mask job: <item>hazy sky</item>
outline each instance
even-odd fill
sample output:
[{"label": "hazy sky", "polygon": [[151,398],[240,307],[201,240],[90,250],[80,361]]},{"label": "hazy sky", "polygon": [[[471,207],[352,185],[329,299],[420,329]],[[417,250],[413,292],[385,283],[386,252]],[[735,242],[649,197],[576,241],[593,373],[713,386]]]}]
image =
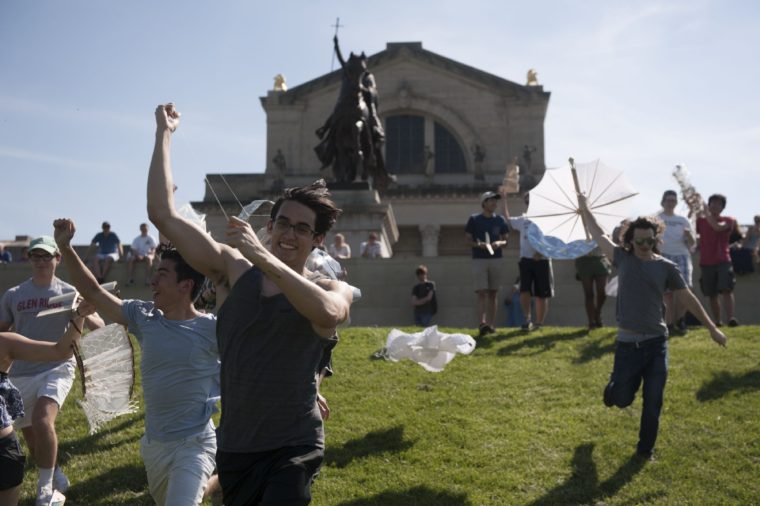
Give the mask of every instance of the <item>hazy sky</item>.
[{"label": "hazy sky", "polygon": [[747,224],[760,210],[757,163],[760,158],[760,57],[760,3],[739,1],[628,2],[608,1],[393,1],[380,2],[330,1],[255,2],[249,1],[37,1],[7,0],[0,2],[0,221],[0,240],[51,232],[54,217],[71,216],[78,225],[77,243],[88,243],[105,218],[125,243],[131,242],[145,216],[145,183],[153,141],[155,105],[172,99],[183,113],[183,122],[175,138],[173,159],[179,202],[202,200],[204,173],[264,171],[266,117],[258,100],[272,87],[274,74],[284,73],[290,88],[330,71],[333,25],[340,16],[342,49],[373,54],[384,49],[387,42],[421,41],[426,49],[521,84],[529,67],[538,69],[540,83],[552,94],[544,127],[547,166],[562,166],[570,155],[580,162],[601,158],[609,165],[624,170],[637,190],[636,213],[654,213],[664,189],[676,187],[671,172],[676,162],[688,165],[694,184],[703,194],[718,192],[728,195],[727,213]]}]

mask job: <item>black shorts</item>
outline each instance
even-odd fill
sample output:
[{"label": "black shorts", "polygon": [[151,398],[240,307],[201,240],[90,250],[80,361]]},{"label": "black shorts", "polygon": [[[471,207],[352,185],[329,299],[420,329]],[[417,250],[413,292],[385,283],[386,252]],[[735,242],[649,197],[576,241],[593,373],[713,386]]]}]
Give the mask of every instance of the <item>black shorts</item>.
[{"label": "black shorts", "polygon": [[532,296],[543,298],[549,298],[553,296],[553,277],[551,265],[549,260],[536,260],[524,257],[519,260],[520,284],[520,292],[530,292]]},{"label": "black shorts", "polygon": [[707,297],[715,296],[720,293],[729,292],[733,291],[736,281],[732,265],[729,261],[715,265],[707,266],[700,266],[701,271],[700,286],[703,294]]},{"label": "black shorts", "polygon": [[324,457],[324,450],[311,446],[295,446],[270,451],[250,453],[234,453],[218,450],[216,457],[218,476],[226,506],[270,505],[297,506],[309,505],[311,499],[310,486],[317,476]]},{"label": "black shorts", "polygon": [[15,431],[10,434],[0,439],[0,491],[9,490],[21,484],[23,480],[25,463],[26,459],[22,451],[17,435]]}]

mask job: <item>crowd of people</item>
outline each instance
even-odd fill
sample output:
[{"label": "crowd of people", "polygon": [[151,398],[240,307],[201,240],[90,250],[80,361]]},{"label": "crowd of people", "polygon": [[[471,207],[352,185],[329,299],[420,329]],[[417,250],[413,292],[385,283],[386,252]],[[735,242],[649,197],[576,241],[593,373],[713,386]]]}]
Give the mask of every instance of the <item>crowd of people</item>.
[{"label": "crowd of people", "polygon": [[[320,393],[321,382],[332,374],[331,355],[338,341],[337,326],[348,320],[354,292],[346,282],[310,272],[305,264],[313,248],[325,248],[325,237],[341,214],[322,181],[284,191],[271,208],[266,245],[246,221],[230,217],[224,245],[176,212],[170,143],[181,117],[171,103],[156,108],[156,139],[147,179],[147,214],[166,242],[159,244],[143,222],[126,256],[118,236],[105,221],[82,259],[72,247],[77,227],[69,217],[54,220],[51,235],[33,239],[25,252],[33,276],[1,296],[0,306],[0,504],[17,504],[26,463],[16,432],[19,428],[37,468],[37,505],[49,505],[55,493],[65,493],[70,482],[59,465],[55,422],[76,374],[71,350],[85,329],[95,330],[106,325],[102,317],[128,328],[140,346],[146,432],[139,445],[151,495],[157,504],[198,505],[206,494],[220,493],[228,505],[267,504],[309,504],[311,484],[319,472],[325,449],[323,422],[330,414],[329,404]],[[726,197],[711,195],[693,230],[689,219],[676,214],[677,193],[665,191],[660,215],[629,220],[610,236],[598,224],[583,195],[578,195],[579,210],[598,248],[574,261],[590,330],[601,326],[607,281],[614,267],[618,276],[616,349],[612,371],[602,397],[606,406],[628,407],[641,387],[643,400],[637,455],[653,459],[668,370],[668,335],[685,331],[687,313],[703,323],[716,343],[725,347],[727,339],[719,327],[739,325],[734,313],[734,266],[731,251],[737,220],[724,215]],[[544,326],[554,291],[552,260],[538,252],[527,238],[530,219],[510,214],[504,194],[489,191],[480,196],[481,211],[468,217],[464,233],[471,250],[479,338],[496,332],[497,297],[505,274],[504,252],[511,230],[520,233],[518,270],[512,306],[519,306],[521,328],[528,333]],[[117,261],[127,261],[127,285],[133,285],[137,264],[145,264],[144,283],[151,288],[152,300],[122,300],[101,286]],[[418,266],[411,297],[415,325],[429,327],[438,311],[437,289],[425,265]],[[75,310],[37,317],[53,297],[75,291],[84,299]],[[709,299],[712,319],[692,292],[692,250],[699,250],[701,292]],[[738,246],[757,264],[760,223],[759,215]],[[373,231],[359,249],[361,258],[382,258],[383,247]],[[339,232],[326,250],[337,260],[351,258],[351,248]],[[216,313],[197,310],[196,300],[212,283]],[[71,285],[58,279],[55,270],[65,260]],[[223,406],[219,427],[211,420],[220,398]],[[0,261],[13,262],[12,255],[0,246]]]}]

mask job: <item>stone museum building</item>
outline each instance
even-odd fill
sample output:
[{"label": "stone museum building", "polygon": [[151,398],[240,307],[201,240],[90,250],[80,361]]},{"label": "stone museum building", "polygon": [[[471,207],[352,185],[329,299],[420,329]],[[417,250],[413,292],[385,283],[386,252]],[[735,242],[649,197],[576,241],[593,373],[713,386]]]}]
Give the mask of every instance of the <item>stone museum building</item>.
[{"label": "stone museum building", "polygon": [[[387,171],[397,176],[397,182],[378,195],[373,192],[333,192],[345,213],[334,230],[344,234],[355,255],[371,230],[380,235],[384,257],[426,257],[470,255],[463,238],[463,226],[468,216],[479,209],[478,195],[487,190],[495,190],[502,184],[508,166],[520,166],[520,191],[531,189],[544,173],[544,125],[550,94],[535,82],[530,85],[516,83],[426,50],[420,42],[404,43],[388,43],[385,50],[368,57],[367,66],[377,84],[378,112],[385,130],[384,157]],[[226,180],[244,204],[256,199],[272,199],[283,186],[304,185],[322,176],[329,182],[332,175],[330,168],[323,170],[314,150],[319,141],[315,132],[332,113],[341,85],[341,74],[338,70],[283,91],[282,80],[260,100],[267,116],[267,165],[263,173],[210,175],[208,179],[230,213],[236,214],[239,207],[227,189]],[[212,193],[207,189],[203,202],[192,203],[197,210],[206,214],[210,230],[216,237],[225,225]],[[522,210],[521,199],[515,196],[515,210]]]}]

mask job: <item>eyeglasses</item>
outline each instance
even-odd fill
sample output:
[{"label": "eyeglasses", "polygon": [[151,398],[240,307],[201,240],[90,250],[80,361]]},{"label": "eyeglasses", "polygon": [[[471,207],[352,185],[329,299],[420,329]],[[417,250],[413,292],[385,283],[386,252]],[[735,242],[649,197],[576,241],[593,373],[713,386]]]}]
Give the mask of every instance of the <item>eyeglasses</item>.
[{"label": "eyeglasses", "polygon": [[51,261],[54,258],[53,255],[47,254],[42,255],[38,254],[30,254],[29,257],[30,261],[34,262],[35,261],[39,261],[47,263]]},{"label": "eyeglasses", "polygon": [[638,238],[633,241],[635,244],[640,246],[646,244],[650,246],[652,246],[656,244],[656,239],[652,238]]},{"label": "eyeglasses", "polygon": [[282,233],[285,233],[292,228],[295,234],[300,237],[312,237],[317,234],[310,226],[304,223],[299,223],[293,224],[286,218],[280,217],[275,220],[273,225],[275,230]]}]

